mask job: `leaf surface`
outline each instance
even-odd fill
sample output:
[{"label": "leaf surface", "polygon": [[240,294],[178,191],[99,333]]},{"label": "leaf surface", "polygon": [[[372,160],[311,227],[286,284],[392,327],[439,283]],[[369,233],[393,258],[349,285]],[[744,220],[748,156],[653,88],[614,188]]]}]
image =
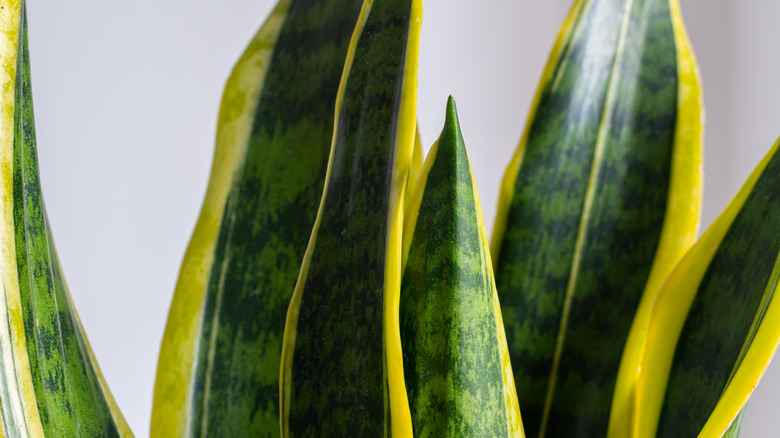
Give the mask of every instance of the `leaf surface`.
[{"label": "leaf surface", "polygon": [[282,362],[281,390],[282,436],[410,436],[412,432],[403,374],[398,323],[398,305],[401,275],[401,230],[406,186],[412,158],[416,111],[417,64],[422,7],[421,0],[390,1],[366,0],[351,43],[337,100],[332,148],[322,201],[287,317]]},{"label": "leaf surface", "polygon": [[286,314],[321,197],[333,129],[333,109],[350,38],[360,11],[360,0],[281,0],[248,46],[227,82],[220,111],[216,151],[207,195],[181,270],[160,354],[152,422],[152,437],[195,436],[279,436],[279,367]]},{"label": "leaf surface", "polygon": [[405,376],[415,437],[460,437],[465,436],[522,437],[522,426],[490,260],[488,245],[476,188],[457,117],[454,101],[450,98],[443,132],[428,155],[421,180],[412,199],[411,214],[405,218],[404,272],[401,291],[400,324]]},{"label": "leaf surface", "polygon": [[3,65],[0,83],[2,94],[2,112],[0,116],[0,205],[2,294],[0,298],[0,403],[3,435],[10,437],[70,436],[75,437],[131,437],[132,433],[119,410],[98,367],[69,293],[55,248],[41,192],[33,108],[27,23],[24,1],[5,2],[0,14],[0,59]]},{"label": "leaf surface", "polygon": [[635,437],[667,437],[679,435],[719,438],[738,416],[767,367],[780,341],[780,300],[776,299],[780,268],[780,159],[777,143],[761,162],[730,204],[687,254],[669,277],[659,293],[646,326],[646,341],[638,370],[633,430]]},{"label": "leaf surface", "polygon": [[634,318],[644,321],[660,284],[694,239],[698,222],[701,185],[701,115],[699,89],[693,61],[674,0],[576,0],[554,47],[519,148],[504,177],[492,246],[496,278],[517,390],[526,430],[530,436],[604,436],[609,430],[625,431],[634,375],[617,376],[621,360],[636,363],[638,351],[624,350]]}]

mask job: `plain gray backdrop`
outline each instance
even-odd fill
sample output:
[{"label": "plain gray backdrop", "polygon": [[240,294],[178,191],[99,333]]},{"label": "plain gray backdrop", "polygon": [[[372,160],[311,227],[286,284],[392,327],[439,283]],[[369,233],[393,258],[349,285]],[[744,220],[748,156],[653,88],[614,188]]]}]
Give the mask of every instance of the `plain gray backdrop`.
[{"label": "plain gray backdrop", "polygon": [[[139,437],[147,436],[157,355],[182,255],[192,232],[205,191],[213,150],[217,114],[224,83],[232,66],[273,5],[271,0],[205,0],[67,1],[28,0],[33,83],[42,180],[49,216],[71,292],[100,365],[126,418]],[[571,4],[569,0],[429,0],[425,3],[419,86],[419,118],[423,142],[429,147],[441,129],[447,95],[454,94],[488,225],[492,228],[499,182],[522,131],[534,91],[561,22]],[[712,222],[780,133],[779,27],[780,3],[775,0],[680,0],[702,72],[706,108],[704,228]],[[772,366],[748,405],[742,437],[774,436],[779,429],[780,365]]]}]

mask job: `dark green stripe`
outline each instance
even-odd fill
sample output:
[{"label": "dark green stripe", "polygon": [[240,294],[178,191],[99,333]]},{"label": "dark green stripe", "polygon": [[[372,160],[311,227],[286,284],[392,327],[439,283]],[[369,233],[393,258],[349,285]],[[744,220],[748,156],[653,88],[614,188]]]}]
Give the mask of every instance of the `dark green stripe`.
[{"label": "dark green stripe", "polygon": [[[192,435],[229,437],[246,436],[279,437],[279,367],[286,314],[321,197],[333,129],[333,108],[350,37],[361,7],[361,0],[293,0],[278,38],[262,89],[244,164],[233,183],[225,209],[207,292],[194,395]],[[214,351],[208,400],[203,400],[209,363],[208,355],[213,347]],[[220,288],[222,292],[219,313],[215,315]],[[213,330],[217,330],[215,345],[211,345]]]},{"label": "dark green stripe", "polygon": [[[592,206],[586,223],[578,275],[574,288],[547,430],[547,437],[605,436],[612,396],[623,347],[655,256],[666,208],[677,107],[677,74],[676,51],[669,5],[663,0],[633,0],[622,58],[616,57],[627,0],[591,0],[579,14],[567,49],[548,83],[544,85],[538,110],[532,119],[527,144],[507,219],[507,226],[496,262],[496,278],[525,430],[530,437],[539,435],[563,310],[593,164],[599,166]],[[608,122],[602,159],[593,163],[600,126]],[[614,93],[614,106],[607,106],[608,93]]]},{"label": "dark green stripe", "polygon": [[700,284],[677,345],[659,425],[658,437],[667,437],[698,434],[710,416],[740,359],[743,347],[750,342],[754,321],[760,322],[766,307],[761,305],[765,292],[773,295],[776,284],[770,286],[770,279],[780,252],[780,155],[774,154],[722,241]]},{"label": "dark green stripe", "polygon": [[339,115],[338,131],[320,224],[302,295],[292,362],[289,424],[291,436],[343,437],[348,436],[384,437],[386,417],[383,336],[384,278],[391,181],[408,33],[411,1],[375,0],[357,47]]},{"label": "dark green stripe", "polygon": [[13,181],[15,242],[24,325],[35,395],[44,431],[47,436],[115,437],[119,435],[90,361],[84,338],[76,322],[51,237],[40,188],[32,99],[26,18],[22,18],[16,88]]},{"label": "dark green stripe", "polygon": [[404,360],[404,369],[415,437],[494,437],[509,436],[499,342],[497,334],[492,272],[486,269],[482,257],[489,257],[486,243],[481,240],[470,166],[457,118],[454,102],[450,97],[444,129],[439,139],[438,150],[427,178],[403,277],[400,304],[400,326]]}]

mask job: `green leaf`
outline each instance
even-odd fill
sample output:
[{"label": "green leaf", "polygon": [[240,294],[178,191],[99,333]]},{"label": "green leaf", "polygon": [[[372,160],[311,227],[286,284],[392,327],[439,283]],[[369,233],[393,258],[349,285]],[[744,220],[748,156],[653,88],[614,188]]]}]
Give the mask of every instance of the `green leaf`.
[{"label": "green leaf", "polygon": [[416,130],[412,155],[410,166],[409,174],[405,191],[404,201],[405,207],[404,205],[405,212],[408,210],[411,199],[423,166],[423,154],[422,145],[419,132],[419,124]]},{"label": "green leaf", "polygon": [[404,234],[404,271],[401,290],[400,311],[401,342],[404,354],[404,371],[415,437],[511,437],[522,436],[522,427],[489,253],[487,239],[472,172],[459,126],[454,100],[449,98],[444,130],[430,151],[405,221]]},{"label": "green leaf", "polygon": [[530,436],[605,436],[624,437],[635,374],[617,376],[620,362],[636,363],[640,350],[623,349],[629,336],[642,337],[631,321],[645,321],[659,286],[696,236],[701,186],[701,113],[698,81],[676,0],[577,0],[554,47],[524,135],[503,182],[492,248],[496,279],[524,424]]},{"label": "green leaf", "polygon": [[776,299],[780,269],[780,157],[777,153],[779,141],[758,166],[732,202],[681,261],[660,290],[644,330],[646,334],[642,357],[635,371],[639,376],[635,389],[633,437],[676,437],[680,435],[719,438],[738,415],[766,369],[780,341],[780,300]]},{"label": "green leaf", "polygon": [[336,104],[336,120],[323,197],[288,313],[282,358],[281,399],[283,436],[410,436],[412,431],[404,382],[398,325],[398,305],[401,275],[401,229],[404,205],[403,197],[410,168],[415,131],[417,71],[422,4],[421,0],[391,1],[365,1],[351,44]]},{"label": "green leaf", "polygon": [[0,81],[2,89],[2,111],[0,117],[0,187],[2,202],[0,206],[2,289],[0,304],[0,400],[3,435],[9,437],[77,436],[106,437],[132,436],[101,374],[83,330],[62,273],[46,214],[41,191],[32,97],[26,15],[24,1],[5,2],[0,14],[0,61],[3,65]]},{"label": "green leaf", "polygon": [[162,346],[155,389],[151,436],[156,437],[219,436],[279,436],[279,370],[286,314],[322,194],[333,129],[333,109],[349,43],[361,6],[361,0],[281,0],[248,46],[227,82],[220,111],[216,150],[208,192],[180,273]]},{"label": "green leaf", "polygon": [[741,430],[742,422],[744,414],[744,408],[734,420],[727,430],[722,436],[722,438],[738,438]]}]

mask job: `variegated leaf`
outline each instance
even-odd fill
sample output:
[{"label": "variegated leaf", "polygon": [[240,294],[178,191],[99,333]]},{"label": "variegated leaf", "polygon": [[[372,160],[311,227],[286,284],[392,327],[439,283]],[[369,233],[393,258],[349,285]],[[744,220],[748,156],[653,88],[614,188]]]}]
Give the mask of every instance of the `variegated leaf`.
[{"label": "variegated leaf", "polygon": [[631,437],[663,437],[696,436],[703,438],[718,438],[726,432],[732,422],[739,424],[741,410],[766,369],[780,341],[780,300],[776,299],[780,274],[780,157],[777,143],[759,165],[726,209],[685,256],[666,281],[658,295],[644,329],[641,359],[635,371],[639,377],[634,388]]},{"label": "variegated leaf", "polygon": [[282,435],[286,437],[309,436],[410,436],[412,432],[403,374],[398,322],[398,305],[401,275],[401,231],[404,201],[415,136],[417,64],[422,7],[421,0],[366,0],[351,43],[337,100],[333,141],[323,197],[288,314],[283,350],[281,383]]},{"label": "variegated leaf", "polygon": [[106,385],[87,340],[66,284],[54,244],[41,192],[32,96],[27,23],[24,0],[8,1],[0,9],[0,61],[3,67],[0,73],[0,213],[0,268],[2,287],[0,298],[0,410],[2,414],[2,435],[9,437],[132,437],[131,432]]},{"label": "variegated leaf", "polygon": [[202,211],[183,263],[162,346],[155,389],[152,437],[219,436],[279,436],[279,373],[285,318],[321,196],[333,127],[333,108],[350,37],[360,11],[360,0],[281,0],[237,63],[227,83],[220,112],[216,151],[208,190]]},{"label": "variegated leaf", "polygon": [[400,326],[405,378],[415,437],[523,437],[523,432],[494,279],[482,214],[453,99],[449,99],[443,132],[429,153],[406,217],[404,229],[404,257],[400,307]]},{"label": "variegated leaf", "polygon": [[496,279],[525,429],[532,436],[604,436],[625,437],[634,374],[618,375],[620,362],[636,363],[639,351],[624,349],[634,320],[645,321],[659,286],[696,236],[701,188],[701,107],[695,64],[686,39],[676,0],[577,0],[564,24],[545,71],[522,142],[504,178],[492,245]]}]

